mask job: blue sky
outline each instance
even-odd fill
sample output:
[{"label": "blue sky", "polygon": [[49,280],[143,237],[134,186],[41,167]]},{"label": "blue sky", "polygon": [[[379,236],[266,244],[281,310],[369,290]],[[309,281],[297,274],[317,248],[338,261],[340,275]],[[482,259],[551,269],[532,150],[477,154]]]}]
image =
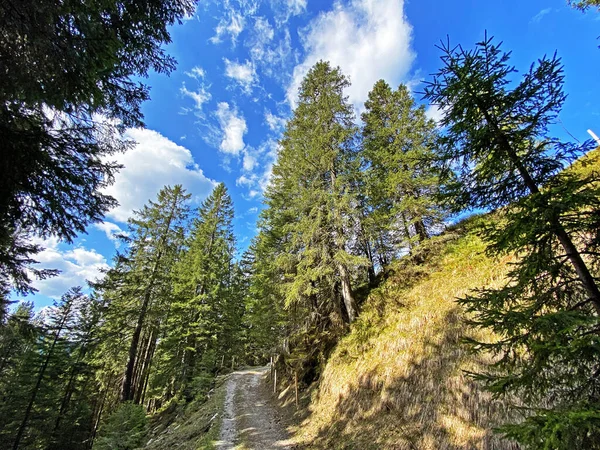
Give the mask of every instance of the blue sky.
[{"label": "blue sky", "polygon": [[[44,242],[46,249],[37,258],[44,267],[63,270],[59,277],[34,283],[40,292],[32,297],[38,307],[45,306],[70,287],[96,277],[100,269],[110,264],[115,251],[114,233],[124,229],[131,212],[153,198],[163,185],[181,183],[192,195],[197,206],[217,182],[225,182],[234,201],[236,216],[234,223],[240,249],[246,248],[255,231],[264,191],[277,153],[277,141],[295,102],[295,92],[304,74],[319,59],[329,60],[351,78],[352,86],[347,93],[358,114],[371,86],[381,77],[393,85],[406,82],[414,92],[419,92],[423,81],[438,69],[440,52],[434,46],[448,35],[453,43],[469,47],[482,38],[485,30],[504,42],[504,48],[513,52],[512,62],[521,72],[541,56],[557,51],[565,65],[565,89],[569,96],[555,131],[562,136],[568,131],[578,139],[587,139],[588,127],[600,134],[600,48],[600,14],[593,12],[583,14],[567,6],[565,0],[541,1],[521,1],[347,0],[256,0],[200,1],[194,16],[171,28],[173,41],[167,51],[178,59],[178,69],[169,76],[152,74],[147,81],[151,88],[151,99],[143,107],[147,129],[129,130],[127,135],[138,142],[134,149],[118,158],[125,166],[108,192],[117,198],[121,205],[108,213],[105,223],[94,225],[71,246],[52,239]],[[428,106],[429,116],[438,118],[439,112]]]}]

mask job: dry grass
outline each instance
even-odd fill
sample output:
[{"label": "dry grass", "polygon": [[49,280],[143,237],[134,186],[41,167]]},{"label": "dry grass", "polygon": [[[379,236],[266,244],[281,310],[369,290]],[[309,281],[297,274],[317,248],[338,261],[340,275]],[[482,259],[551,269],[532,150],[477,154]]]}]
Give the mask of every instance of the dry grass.
[{"label": "dry grass", "polygon": [[[464,322],[464,315],[456,300],[474,288],[498,286],[503,282],[509,258],[496,262],[483,254],[484,244],[474,233],[461,237],[450,233],[433,241],[428,264],[417,266],[400,262],[394,275],[381,287],[370,295],[352,332],[339,343],[324,371],[319,388],[314,391],[308,417],[296,429],[298,443],[309,448],[342,449],[502,449],[518,448],[492,433],[491,428],[506,419],[507,408],[484,392],[465,372],[479,370],[489,362],[469,353],[461,338],[474,335]],[[479,334],[479,338],[489,339],[493,337]]]}]

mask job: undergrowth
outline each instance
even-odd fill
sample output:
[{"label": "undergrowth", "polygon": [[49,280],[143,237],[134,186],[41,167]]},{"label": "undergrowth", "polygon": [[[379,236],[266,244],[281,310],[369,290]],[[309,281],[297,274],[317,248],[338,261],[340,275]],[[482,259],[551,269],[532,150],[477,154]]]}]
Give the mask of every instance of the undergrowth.
[{"label": "undergrowth", "polygon": [[214,390],[210,392],[208,396],[200,396],[190,403],[181,405],[174,404],[172,408],[167,407],[164,411],[158,414],[153,418],[149,435],[149,440],[144,449],[151,450],[165,450],[177,448],[183,450],[209,450],[215,448],[215,443],[219,438],[224,400],[226,391],[225,386],[226,377],[217,377]]}]

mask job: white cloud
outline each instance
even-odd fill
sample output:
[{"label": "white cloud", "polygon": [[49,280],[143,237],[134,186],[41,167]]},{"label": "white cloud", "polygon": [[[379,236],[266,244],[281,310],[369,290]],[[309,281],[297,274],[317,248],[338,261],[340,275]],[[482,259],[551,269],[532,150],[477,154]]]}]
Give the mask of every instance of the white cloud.
[{"label": "white cloud", "polygon": [[113,242],[118,249],[120,242],[117,237],[117,235],[122,234],[128,234],[122,230],[117,224],[106,221],[102,222],[93,224],[93,227],[105,233],[106,237]]},{"label": "white cloud", "polygon": [[[203,105],[210,100],[212,96],[209,91],[210,85],[205,84],[206,72],[201,66],[195,66],[190,71],[186,71],[185,75],[195,80],[198,87],[196,90],[192,89],[188,89],[185,82],[182,85],[179,92],[184,96],[191,98],[195,104],[195,111],[198,116],[203,116],[202,111]],[[186,112],[192,112],[188,108]]]},{"label": "white cloud", "polygon": [[242,175],[236,179],[236,184],[237,186],[248,187],[253,186],[256,184],[257,180],[257,176],[255,175]]},{"label": "white cloud", "polygon": [[199,80],[203,79],[206,75],[205,71],[202,67],[198,66],[194,66],[190,71],[186,71],[185,73],[188,77],[193,78]]},{"label": "white cloud", "polygon": [[285,3],[291,15],[298,15],[305,11],[307,6],[307,0],[287,0],[283,3]]},{"label": "white cloud", "polygon": [[229,8],[224,18],[221,19],[215,30],[215,35],[209,40],[215,44],[222,42],[224,37],[228,35],[231,39],[233,47],[236,45],[239,34],[244,30],[245,24],[245,17],[239,12]]},{"label": "white cloud", "polygon": [[106,258],[93,249],[87,249],[83,247],[70,247],[64,251],[56,238],[51,238],[46,240],[38,240],[38,244],[46,248],[35,256],[40,268],[51,269],[57,269],[61,271],[60,275],[43,280],[34,280],[32,284],[34,288],[38,289],[40,294],[50,297],[58,298],[70,288],[74,286],[86,287],[86,280],[94,281],[102,276],[102,270],[108,269]]},{"label": "white cloud", "polygon": [[249,198],[253,198],[261,196],[267,187],[270,181],[272,173],[272,169],[277,157],[279,149],[279,143],[274,139],[268,139],[251,155],[259,161],[262,169],[251,173],[253,169],[259,168],[259,164],[255,163],[251,170],[246,172],[236,179],[236,185],[247,189]]},{"label": "white cloud", "polygon": [[351,0],[347,6],[337,1],[331,11],[322,13],[311,22],[303,32],[303,43],[306,53],[305,60],[294,68],[292,80],[287,91],[288,102],[295,108],[298,89],[303,78],[311,67],[320,60],[330,61],[333,66],[339,66],[344,74],[349,76],[352,86],[346,90],[350,101],[360,113],[363,108],[364,100],[376,81],[382,78],[394,87],[407,77],[415,56],[411,46],[411,38],[412,28],[405,17],[403,9],[404,0]]},{"label": "white cloud", "polygon": [[307,5],[307,0],[271,0],[271,5],[275,16],[275,20],[280,24],[284,23],[288,21],[290,17],[299,15],[306,11]]},{"label": "white cloud", "polygon": [[267,18],[263,17],[256,17],[250,38],[245,41],[250,50],[250,55],[254,61],[261,61],[267,52],[267,47],[274,38],[275,32]]},{"label": "white cloud", "polygon": [[188,90],[184,82],[180,90],[181,94],[185,96],[189,97],[193,99],[195,104],[195,108],[197,112],[201,112],[203,104],[211,99],[211,94],[207,90],[207,88],[203,85],[200,86],[198,90],[194,91],[192,90]]},{"label": "white cloud", "polygon": [[254,170],[258,163],[257,156],[251,152],[246,149],[244,153],[243,160],[243,170],[247,172],[250,172]]},{"label": "white cloud", "polygon": [[126,222],[134,210],[139,209],[151,199],[155,199],[158,192],[163,186],[168,185],[182,184],[185,189],[194,196],[196,201],[206,196],[216,184],[213,180],[208,179],[203,173],[202,169],[195,163],[191,153],[188,149],[177,144],[155,131],[147,129],[128,129],[125,136],[137,142],[134,148],[122,154],[115,155],[110,158],[125,166],[116,176],[114,184],[106,188],[104,192],[114,197],[119,201],[120,205],[108,212],[107,216],[119,222]]},{"label": "white cloud", "polygon": [[289,80],[291,69],[298,62],[292,46],[291,36],[288,27],[283,27],[277,30],[277,37],[274,39],[275,33],[270,26],[262,30],[262,23],[257,29],[256,26],[252,37],[246,41],[252,61],[259,68],[264,76],[271,77],[277,80],[282,84],[287,84]]},{"label": "white cloud", "polygon": [[275,115],[271,111],[265,110],[265,122],[271,131],[278,132],[283,130],[286,124],[287,120],[286,118]]},{"label": "white cloud", "polygon": [[440,123],[444,116],[444,110],[443,110],[436,105],[430,105],[426,108],[425,113],[426,117],[432,120],[438,124]]},{"label": "white cloud", "polygon": [[254,29],[257,38],[261,40],[262,42],[266,42],[271,41],[274,37],[274,30],[266,17],[257,17],[255,20]]},{"label": "white cloud", "polygon": [[225,66],[225,75],[229,78],[234,79],[242,88],[246,93],[250,93],[253,85],[257,82],[257,74],[253,63],[247,59],[245,63],[241,63],[224,58]]},{"label": "white cloud", "polygon": [[242,116],[238,114],[237,110],[230,108],[229,104],[225,102],[218,103],[216,114],[221,130],[221,142],[218,148],[224,153],[238,156],[245,146],[243,139],[244,136],[247,131],[246,121]]},{"label": "white cloud", "polygon": [[530,21],[530,23],[538,23],[547,15],[552,12],[552,8],[547,8],[540,10]]}]

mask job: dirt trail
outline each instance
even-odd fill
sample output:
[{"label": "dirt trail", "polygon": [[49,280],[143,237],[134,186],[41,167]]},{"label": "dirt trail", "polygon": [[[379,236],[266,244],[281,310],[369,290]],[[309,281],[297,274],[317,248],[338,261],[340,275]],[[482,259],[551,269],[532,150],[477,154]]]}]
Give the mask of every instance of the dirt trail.
[{"label": "dirt trail", "polygon": [[292,449],[288,441],[290,437],[281,421],[280,416],[270,402],[270,393],[265,381],[268,374],[268,367],[259,367],[232,373],[227,381],[223,420],[220,435],[220,439],[216,444],[216,448],[220,450],[245,450]]}]

